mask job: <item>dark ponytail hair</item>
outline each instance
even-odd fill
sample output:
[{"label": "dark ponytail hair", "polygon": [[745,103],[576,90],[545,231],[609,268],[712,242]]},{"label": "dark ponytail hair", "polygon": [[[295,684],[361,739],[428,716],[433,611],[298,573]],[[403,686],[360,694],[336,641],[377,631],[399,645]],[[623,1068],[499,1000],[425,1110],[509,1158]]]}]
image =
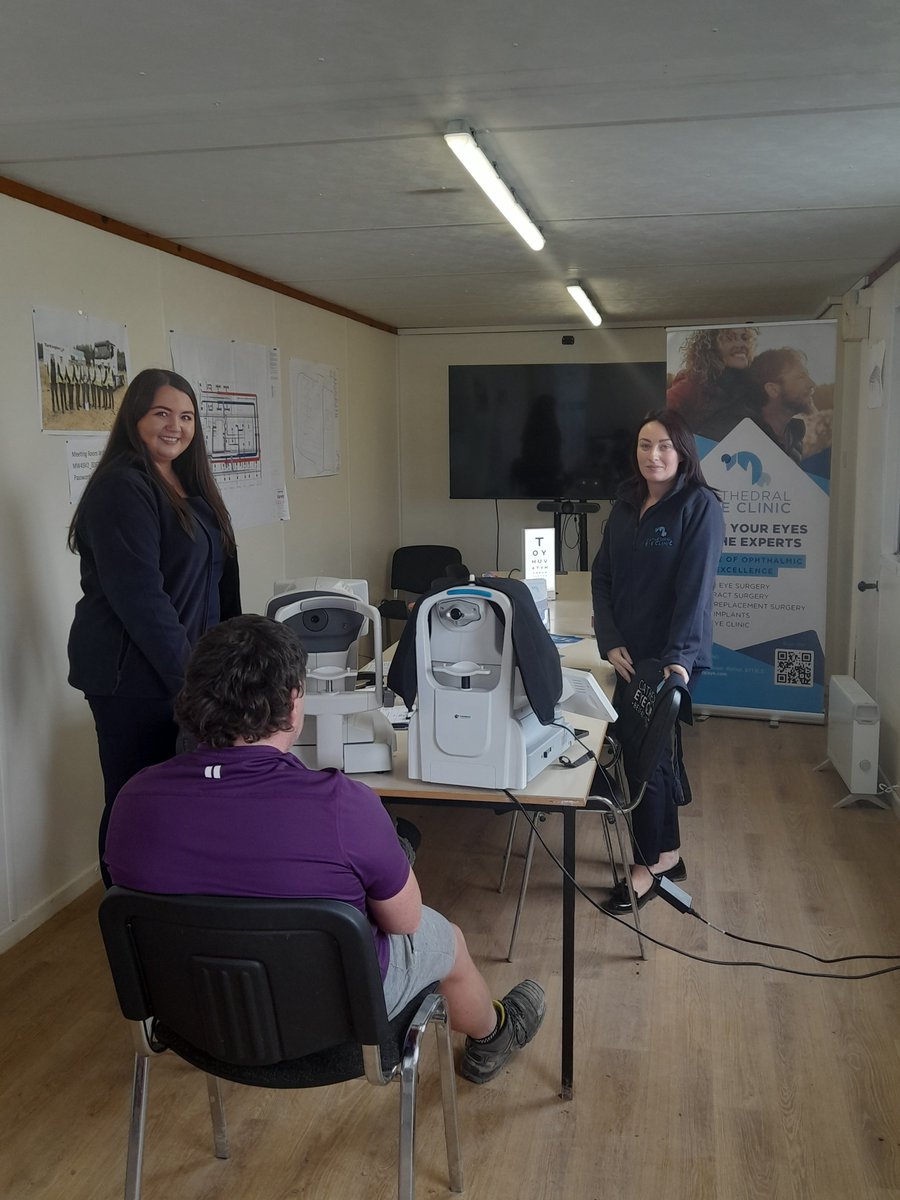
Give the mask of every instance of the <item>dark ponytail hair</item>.
[{"label": "dark ponytail hair", "polygon": [[186,500],[160,475],[138,430],[138,423],[152,407],[158,390],[168,385],[188,396],[194,409],[194,434],[188,446],[172,463],[173,469],[188,495],[199,495],[210,505],[219,525],[226,555],[234,555],[236,547],[231,520],[210,468],[196,396],[190,382],[176,372],[161,368],[148,368],[136,375],[126,390],[103,453],[76,507],[68,532],[67,545],[72,552],[78,553],[77,528],[85,498],[96,481],[112,466],[136,460],[156,482],[176,511],[179,522],[192,538],[195,532],[194,517]]}]

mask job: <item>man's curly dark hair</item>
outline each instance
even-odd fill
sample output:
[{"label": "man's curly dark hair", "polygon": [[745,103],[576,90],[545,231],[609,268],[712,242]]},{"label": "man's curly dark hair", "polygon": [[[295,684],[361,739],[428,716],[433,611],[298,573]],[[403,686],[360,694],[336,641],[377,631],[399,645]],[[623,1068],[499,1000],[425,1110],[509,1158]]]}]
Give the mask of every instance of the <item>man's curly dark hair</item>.
[{"label": "man's curly dark hair", "polygon": [[230,746],[239,741],[254,743],[277,732],[290,730],[294,690],[303,695],[307,654],[298,637],[288,625],[262,616],[248,614],[228,620],[210,629],[200,640],[188,664],[184,686],[176,701],[175,712],[178,721],[197,741],[214,748]]}]

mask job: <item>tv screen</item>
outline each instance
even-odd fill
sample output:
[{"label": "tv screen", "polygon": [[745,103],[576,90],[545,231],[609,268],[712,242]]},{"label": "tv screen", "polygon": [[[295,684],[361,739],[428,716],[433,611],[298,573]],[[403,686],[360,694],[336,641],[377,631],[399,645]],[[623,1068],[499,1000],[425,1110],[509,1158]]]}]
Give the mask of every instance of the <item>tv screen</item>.
[{"label": "tv screen", "polygon": [[638,429],[647,413],[666,404],[666,362],[633,363],[461,366],[449,366],[450,498],[531,499],[611,499],[631,470],[631,453]]}]

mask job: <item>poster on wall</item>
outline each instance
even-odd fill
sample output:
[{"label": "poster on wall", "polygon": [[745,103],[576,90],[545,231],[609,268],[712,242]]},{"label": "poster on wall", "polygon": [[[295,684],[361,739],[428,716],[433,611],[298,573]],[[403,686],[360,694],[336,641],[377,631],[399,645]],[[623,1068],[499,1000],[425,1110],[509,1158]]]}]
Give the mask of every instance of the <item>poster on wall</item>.
[{"label": "poster on wall", "polygon": [[84,435],[109,433],[130,376],[126,325],[76,311],[34,308],[33,319],[37,391],[42,431]]},{"label": "poster on wall", "polygon": [[824,718],[824,647],[826,607],[828,526],[836,339],[835,321],[671,329],[667,331],[667,406],[680,412],[695,434],[705,477],[722,497],[726,531],[715,591],[713,665],[698,682],[694,704],[713,711],[817,721]]},{"label": "poster on wall", "polygon": [[108,439],[108,435],[70,438],[66,440],[67,466],[70,505],[75,506],[80,500],[88,481],[93,473],[105,449]]},{"label": "poster on wall", "polygon": [[340,470],[340,443],[337,369],[332,366],[291,358],[289,370],[294,478],[311,478],[338,474]]},{"label": "poster on wall", "polygon": [[200,417],[212,469],[236,530],[289,518],[282,451],[282,415],[278,350],[257,344],[189,336],[170,331],[170,345],[173,368],[193,385],[198,401]]}]

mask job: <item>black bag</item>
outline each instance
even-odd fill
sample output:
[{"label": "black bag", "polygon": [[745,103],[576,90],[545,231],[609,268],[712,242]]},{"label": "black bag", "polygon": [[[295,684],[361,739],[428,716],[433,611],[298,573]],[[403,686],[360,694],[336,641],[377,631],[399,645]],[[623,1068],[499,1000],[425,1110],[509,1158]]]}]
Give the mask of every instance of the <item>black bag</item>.
[{"label": "black bag", "polygon": [[675,726],[671,758],[663,761],[658,769],[667,777],[671,777],[671,788],[677,805],[682,806],[692,802],[691,789],[683,763],[680,726],[681,721],[692,724],[691,696],[681,676],[675,671],[665,680],[661,661],[657,659],[644,659],[635,664],[633,676],[627,683],[618,677],[613,702],[619,717],[610,730],[621,746],[627,776],[629,757],[636,757],[653,714],[658,697],[674,687],[681,691],[679,719]]}]

